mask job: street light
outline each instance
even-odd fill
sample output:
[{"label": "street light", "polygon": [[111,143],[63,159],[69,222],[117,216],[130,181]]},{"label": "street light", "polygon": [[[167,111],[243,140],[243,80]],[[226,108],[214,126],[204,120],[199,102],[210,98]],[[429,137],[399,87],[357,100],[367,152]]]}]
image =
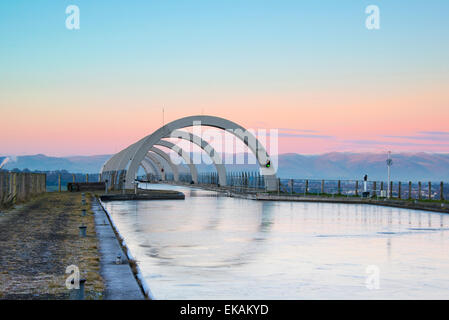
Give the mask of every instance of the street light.
[{"label": "street light", "polygon": [[391,151],[388,151],[387,156],[386,165],[387,163],[388,175],[388,187],[387,185],[388,191],[387,198],[390,198],[391,191],[390,188],[391,182],[390,184],[390,180],[391,172],[390,174],[391,168],[391,167],[393,163],[392,159],[390,158],[391,156]]}]

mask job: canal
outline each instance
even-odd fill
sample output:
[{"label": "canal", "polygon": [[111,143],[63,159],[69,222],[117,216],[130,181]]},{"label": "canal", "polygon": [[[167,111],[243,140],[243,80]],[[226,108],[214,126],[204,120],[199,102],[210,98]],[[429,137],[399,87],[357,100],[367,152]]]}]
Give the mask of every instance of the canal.
[{"label": "canal", "polygon": [[105,206],[138,263],[145,279],[156,299],[449,299],[449,215],[368,205],[289,202],[265,202],[226,197],[215,192],[192,188],[156,184],[145,186],[151,188],[180,190],[186,194],[185,200],[107,202]]}]

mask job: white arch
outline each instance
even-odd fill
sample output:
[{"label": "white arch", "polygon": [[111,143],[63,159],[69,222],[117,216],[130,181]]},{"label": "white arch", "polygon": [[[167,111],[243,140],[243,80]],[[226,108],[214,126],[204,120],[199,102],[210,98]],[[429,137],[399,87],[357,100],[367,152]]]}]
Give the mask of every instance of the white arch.
[{"label": "white arch", "polygon": [[153,153],[147,153],[146,158],[149,158],[143,160],[146,161],[150,160],[158,167],[161,178],[161,180],[165,181],[166,180],[165,171],[163,166],[161,163]]},{"label": "white arch", "polygon": [[[226,176],[226,171],[225,167],[222,163],[222,159],[219,153],[206,141],[194,134],[185,131],[175,130],[169,135],[163,138],[177,138],[186,140],[199,146],[211,159],[216,169],[219,180],[219,184],[223,186],[227,185]],[[124,170],[129,156],[126,152],[132,146],[130,146],[107,161],[103,167],[104,173],[115,165],[116,167],[116,171]],[[193,182],[198,183],[197,170],[190,156],[188,161],[186,152],[178,146],[170,142],[170,144],[176,146],[176,151],[179,155],[178,149],[182,150],[183,154],[182,156],[187,163],[190,163],[189,167],[191,172]],[[161,140],[154,145],[168,143],[168,141]]]},{"label": "white arch", "polygon": [[267,167],[265,166],[270,159],[263,145],[260,144],[254,135],[246,130],[241,126],[231,121],[221,118],[210,116],[190,116],[173,121],[155,131],[154,133],[147,136],[125,149],[123,153],[118,158],[119,166],[115,160],[114,165],[110,167],[115,171],[126,170],[126,187],[131,188],[141,161],[143,160],[148,150],[163,137],[168,136],[175,130],[196,125],[199,121],[200,125],[210,126],[227,131],[235,136],[245,143],[248,147],[255,155],[259,165],[261,173],[264,177],[267,190],[277,190],[277,181],[274,166]]},{"label": "white arch", "polygon": [[141,166],[145,172],[145,173],[147,177],[147,180],[150,174],[150,171],[153,171],[154,174],[154,171],[150,168],[152,167],[147,165],[149,164],[143,164],[143,163],[142,161]]},{"label": "white arch", "polygon": [[154,145],[156,145],[165,147],[171,149],[177,153],[177,154],[183,158],[190,170],[192,180],[195,184],[198,183],[198,174],[196,166],[193,163],[193,161],[190,154],[180,147],[169,141],[161,140],[159,142]]},{"label": "white arch", "polygon": [[149,172],[150,171],[152,171],[155,176],[158,177],[160,176],[160,171],[156,166],[149,158],[145,158],[142,162],[141,164],[148,178]]},{"label": "white arch", "polygon": [[195,144],[201,148],[211,159],[216,169],[219,179],[219,183],[222,187],[227,185],[226,176],[226,170],[222,160],[221,156],[209,143],[198,136],[189,132],[185,131],[178,130],[174,130],[169,137],[172,138],[177,138],[185,140]]},{"label": "white arch", "polygon": [[151,147],[148,152],[152,152],[156,154],[162,158],[170,167],[174,177],[174,181],[179,181],[179,173],[178,166],[172,162],[169,155],[160,149],[155,147]]}]

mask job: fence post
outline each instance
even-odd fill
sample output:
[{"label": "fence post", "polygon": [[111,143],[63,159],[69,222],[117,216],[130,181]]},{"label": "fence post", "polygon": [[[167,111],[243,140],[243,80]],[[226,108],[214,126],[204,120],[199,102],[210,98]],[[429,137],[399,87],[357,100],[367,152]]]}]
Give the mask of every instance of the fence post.
[{"label": "fence post", "polygon": [[290,193],[293,194],[293,192],[294,180],[292,179],[290,180],[291,188]]},{"label": "fence post", "polygon": [[6,196],[13,195],[13,173],[8,173],[10,174],[7,174],[5,182],[6,184]]},{"label": "fence post", "polygon": [[278,196],[280,193],[280,187],[281,183],[280,182],[280,178],[278,178]]},{"label": "fence post", "polygon": [[12,189],[13,201],[13,203],[16,203],[17,197],[17,173],[13,173]]},{"label": "fence post", "polygon": [[308,179],[306,179],[305,184],[305,193],[307,196],[308,192],[309,186],[309,182]]},{"label": "fence post", "polygon": [[401,183],[399,180],[398,185],[398,198],[401,199]]},{"label": "fence post", "polygon": [[373,195],[375,198],[377,194],[377,190],[376,192],[377,188],[377,183],[375,180],[373,183]]},{"label": "fence post", "polygon": [[28,188],[26,178],[26,173],[20,173],[21,179],[21,184],[20,191],[21,195],[20,196],[21,200],[27,200],[27,194],[28,196],[27,190]]},{"label": "fence post", "polygon": [[22,199],[22,173],[17,173],[16,184],[17,191],[17,195],[16,197],[18,201],[21,201]]},{"label": "fence post", "polygon": [[431,183],[429,180],[428,185],[428,199],[430,200],[432,199],[431,188]]},{"label": "fence post", "polygon": [[418,199],[420,200],[422,199],[421,192],[422,184],[421,186],[421,181],[419,181],[418,184]]},{"label": "fence post", "polygon": [[389,198],[392,198],[393,190],[393,181],[390,181],[390,191]]},{"label": "fence post", "polygon": [[3,199],[3,189],[4,173],[2,172],[0,172],[0,206],[1,206]]},{"label": "fence post", "polygon": [[321,193],[323,196],[324,192],[324,180],[322,180],[321,183]]},{"label": "fence post", "polygon": [[58,174],[58,192],[61,192],[61,174]]},{"label": "fence post", "polygon": [[412,198],[412,183],[413,182],[409,181],[409,191],[408,200],[411,200]]},{"label": "fence post", "polygon": [[358,196],[358,187],[359,183],[358,182],[360,181],[356,180],[355,187],[355,196]]},{"label": "fence post", "polygon": [[338,185],[337,189],[338,187],[337,194],[340,195],[341,195],[341,182],[342,181],[338,180]]},{"label": "fence post", "polygon": [[443,201],[444,201],[444,191],[443,193],[444,184],[442,181],[440,184],[440,200]]},{"label": "fence post", "polygon": [[72,174],[72,182],[75,183],[76,179],[75,178],[75,174]]}]

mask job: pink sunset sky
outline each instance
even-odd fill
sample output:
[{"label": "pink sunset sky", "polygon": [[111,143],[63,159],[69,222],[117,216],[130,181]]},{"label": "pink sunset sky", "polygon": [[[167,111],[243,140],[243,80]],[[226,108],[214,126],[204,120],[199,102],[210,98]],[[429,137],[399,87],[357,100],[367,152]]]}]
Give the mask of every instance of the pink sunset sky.
[{"label": "pink sunset sky", "polygon": [[[383,23],[381,30],[369,31],[364,26],[364,8],[346,4],[339,9],[311,4],[304,8],[297,8],[297,2],[285,1],[255,10],[250,4],[242,4],[229,20],[231,7],[223,4],[221,9],[188,7],[189,12],[178,12],[169,5],[159,5],[155,14],[144,20],[141,16],[142,8],[123,3],[104,14],[93,3],[80,1],[82,27],[76,31],[67,30],[64,25],[64,7],[48,1],[45,8],[37,6],[33,9],[42,15],[31,16],[18,5],[0,3],[0,34],[3,43],[0,55],[0,155],[25,155],[41,153],[54,156],[109,154],[117,152],[162,126],[162,107],[165,111],[165,123],[186,116],[202,114],[223,117],[249,128],[279,129],[279,152],[312,154],[336,151],[407,152],[449,152],[449,54],[448,19],[439,19],[442,10],[425,8],[415,3],[408,12],[395,3],[382,6]],[[418,12],[424,15],[416,25],[402,25]],[[438,5],[447,10],[447,3],[437,1]]]},{"label": "pink sunset sky", "polygon": [[[321,153],[333,151],[366,151],[383,152],[390,149],[396,152],[407,151],[449,152],[449,135],[446,131],[449,112],[446,106],[449,102],[448,93],[435,90],[408,91],[381,97],[377,96],[323,92],[304,94],[278,93],[257,93],[240,96],[227,95],[227,99],[215,99],[211,96],[204,98],[200,107],[193,98],[183,97],[169,99],[165,107],[165,123],[184,116],[202,113],[226,118],[252,129],[279,129],[279,153]],[[64,97],[44,97],[38,96],[15,99],[19,105],[12,110],[11,116],[1,118],[1,135],[8,138],[0,140],[2,153],[18,155],[41,153],[58,156],[108,154],[117,152],[162,126],[162,101],[141,100],[129,101],[123,97],[109,97],[103,101],[88,102],[89,98],[76,97],[73,102]],[[38,107],[36,102],[44,105]]]}]

